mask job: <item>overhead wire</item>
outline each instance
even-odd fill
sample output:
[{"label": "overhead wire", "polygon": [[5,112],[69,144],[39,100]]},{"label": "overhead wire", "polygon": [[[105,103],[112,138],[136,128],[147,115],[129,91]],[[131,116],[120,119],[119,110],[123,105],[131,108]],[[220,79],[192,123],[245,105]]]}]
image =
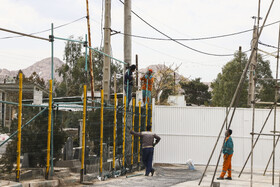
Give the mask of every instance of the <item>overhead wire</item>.
[{"label": "overhead wire", "polygon": [[[131,11],[132,13],[142,21],[150,27],[159,33],[163,35],[174,42],[188,49],[196,52],[202,54],[210,56],[224,57],[225,56],[232,56],[235,54],[217,54],[205,52],[194,48],[184,44],[174,39],[168,35],[158,29],[149,23],[145,20],[132,10]],[[122,0],[118,0],[124,5],[125,6],[123,1]]]},{"label": "overhead wire", "polygon": [[[64,24],[54,27],[53,29],[56,29],[69,25],[79,21],[87,17],[85,16],[84,16],[80,18]],[[52,29],[47,29],[45,30],[44,30],[28,34],[29,36],[33,36],[34,35],[39,34],[50,31]],[[18,35],[20,36],[9,36],[0,38],[1,39],[9,39],[13,38],[24,37],[23,35]]]},{"label": "overhead wire", "polygon": [[263,43],[260,41],[259,40],[258,44],[268,47],[276,49],[278,49],[278,47],[275,47],[275,46]]},{"label": "overhead wire", "polygon": [[[173,40],[181,41],[190,41],[205,40],[221,38],[232,36],[233,36],[249,32],[253,31],[253,29],[248,29],[246,30],[237,32],[226,34],[219,35],[215,36],[202,37],[196,38],[173,38]],[[117,34],[125,35],[137,38],[147,39],[152,40],[172,41],[172,39],[168,38],[164,38],[154,37],[145,36],[130,34],[126,34],[120,31],[117,31]],[[276,21],[276,22],[271,23],[264,26],[265,27],[273,25],[280,22],[280,21]]]}]

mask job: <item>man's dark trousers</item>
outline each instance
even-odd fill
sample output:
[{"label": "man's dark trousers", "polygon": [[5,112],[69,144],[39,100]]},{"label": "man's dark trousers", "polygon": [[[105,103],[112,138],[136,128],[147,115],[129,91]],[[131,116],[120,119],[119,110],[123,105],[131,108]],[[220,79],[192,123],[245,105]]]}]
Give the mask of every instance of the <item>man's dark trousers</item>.
[{"label": "man's dark trousers", "polygon": [[147,177],[152,170],[152,166],[153,156],[154,148],[143,148],[143,152],[142,159],[144,164],[146,168],[146,174],[145,174]]}]

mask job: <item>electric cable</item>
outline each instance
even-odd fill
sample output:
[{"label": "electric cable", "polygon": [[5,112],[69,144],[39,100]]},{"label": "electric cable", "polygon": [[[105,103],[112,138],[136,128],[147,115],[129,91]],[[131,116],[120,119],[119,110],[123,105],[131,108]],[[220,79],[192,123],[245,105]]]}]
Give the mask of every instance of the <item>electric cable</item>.
[{"label": "electric cable", "polygon": [[259,40],[258,44],[268,47],[276,49],[278,49],[278,47],[275,47],[275,46],[263,43],[260,41]]},{"label": "electric cable", "polygon": [[[219,57],[228,56],[232,56],[235,54],[217,54],[205,52],[191,47],[184,44],[174,39],[168,35],[158,29],[149,23],[145,20],[132,10],[131,11],[132,13],[142,21],[146,24],[153,29],[166,37],[176,43],[188,49],[196,52],[199,53],[210,56],[215,56]],[[118,0],[123,4],[124,6],[124,2],[122,0]]]},{"label": "electric cable", "polygon": [[[54,27],[54,29],[57,29],[71,24],[81,20],[87,17],[85,16],[84,16],[80,18],[70,22]],[[40,34],[51,30],[52,29],[47,29],[45,30],[44,30],[28,34],[28,35],[32,36],[33,35]],[[12,36],[4,37],[0,38],[1,39],[8,39],[22,37],[24,36],[22,35],[18,36]]]},{"label": "electric cable", "polygon": [[[226,34],[219,35],[213,36],[204,37],[194,38],[173,38],[174,40],[181,41],[190,41],[205,40],[221,38],[232,36],[233,36],[249,32],[253,31],[253,29],[248,29],[246,30],[237,32]],[[171,39],[167,38],[162,38],[154,37],[144,36],[140,35],[126,34],[120,31],[116,31],[117,34],[125,35],[137,38],[147,39],[152,40],[172,41]],[[276,21],[276,22],[271,23],[264,26],[265,27],[273,25],[280,22],[280,21]]]}]

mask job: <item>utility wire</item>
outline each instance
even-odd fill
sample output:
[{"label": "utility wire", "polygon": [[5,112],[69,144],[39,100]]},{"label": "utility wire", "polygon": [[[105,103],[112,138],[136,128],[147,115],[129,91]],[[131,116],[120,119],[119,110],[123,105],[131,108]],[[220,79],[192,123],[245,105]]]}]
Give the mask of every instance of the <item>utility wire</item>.
[{"label": "utility wire", "polygon": [[[226,34],[219,35],[215,36],[204,37],[194,38],[173,38],[174,40],[181,41],[190,41],[205,40],[221,38],[226,37],[233,36],[249,32],[253,31],[253,29],[248,29],[246,30],[237,32]],[[153,40],[159,40],[168,41],[172,41],[171,39],[167,38],[163,38],[153,37],[137,35],[130,34],[126,34],[120,31],[116,31],[117,34],[120,34],[129,36],[139,38]],[[276,22],[271,23],[264,26],[265,27],[273,25],[277,23],[280,23],[280,21],[276,21]]]},{"label": "utility wire", "polygon": [[[54,29],[57,29],[71,24],[81,20],[87,17],[85,16],[84,16],[80,18],[70,22],[54,27]],[[51,30],[52,29],[47,29],[45,30],[36,32],[28,34],[30,36],[43,33]],[[7,39],[14,38],[23,37],[23,35],[18,35],[20,36],[14,36],[4,37],[0,38],[1,39]]]},{"label": "utility wire", "polygon": [[[232,56],[235,54],[217,54],[205,52],[191,47],[184,44],[172,38],[155,27],[149,23],[145,20],[132,10],[131,11],[132,13],[142,21],[149,26],[158,32],[174,42],[182,46],[191,50],[205,55],[214,56],[220,56],[218,57],[227,56]],[[124,6],[124,2],[122,0],[118,0],[123,4]]]},{"label": "utility wire", "polygon": [[275,47],[275,46],[263,43],[260,41],[259,40],[258,44],[268,47],[278,49],[278,47]]}]

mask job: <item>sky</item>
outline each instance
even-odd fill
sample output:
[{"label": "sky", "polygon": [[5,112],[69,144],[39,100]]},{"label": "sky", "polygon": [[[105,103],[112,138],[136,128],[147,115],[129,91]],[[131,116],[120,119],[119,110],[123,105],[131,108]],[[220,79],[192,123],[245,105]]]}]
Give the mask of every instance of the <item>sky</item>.
[{"label": "sky", "polygon": [[[159,30],[173,38],[199,38],[233,33],[253,28],[254,22],[251,16],[257,16],[258,0],[237,0],[231,1],[217,0],[139,0],[132,0],[132,10]],[[58,26],[86,16],[86,0],[50,0],[46,1],[40,0],[0,0],[0,28],[3,28],[25,33],[31,33],[49,29],[52,23]],[[223,66],[233,58],[233,56],[211,56],[195,52],[172,41],[149,40],[138,38],[132,38],[132,63],[135,63],[135,55],[138,54],[140,68],[144,68],[149,65],[162,64],[180,66],[178,72],[186,77],[191,79],[200,78],[205,82],[212,82],[222,70]],[[0,68],[11,70],[23,69],[44,58],[51,57],[50,42],[25,37],[2,39],[4,37],[16,35],[0,31]],[[194,41],[182,41],[185,45],[207,53],[220,54],[233,54],[241,46],[243,51],[249,50],[252,37],[252,31],[243,34],[215,39]],[[89,0],[92,47],[99,47],[103,45],[103,29],[104,0]],[[54,36],[67,38],[72,34],[76,39],[80,36],[84,37],[87,32],[87,23],[85,18],[71,24],[54,30]],[[123,4],[118,0],[112,0],[111,17],[111,29],[123,32],[124,14]],[[132,34],[150,37],[167,38],[154,30],[132,14]],[[275,24],[264,29],[259,41],[270,45],[277,46],[279,28],[279,24]],[[115,58],[123,60],[123,35],[117,34],[111,37],[112,54]],[[280,20],[280,1],[275,1],[266,23],[271,23]],[[63,60],[65,41],[54,40],[54,56]],[[271,1],[261,1],[261,17],[265,17]],[[265,59],[270,60],[273,74],[275,74],[276,58],[265,56]],[[268,52],[273,52],[277,50],[259,45],[259,48]],[[37,35],[48,39],[50,31]],[[264,19],[260,21],[261,25]]]}]

